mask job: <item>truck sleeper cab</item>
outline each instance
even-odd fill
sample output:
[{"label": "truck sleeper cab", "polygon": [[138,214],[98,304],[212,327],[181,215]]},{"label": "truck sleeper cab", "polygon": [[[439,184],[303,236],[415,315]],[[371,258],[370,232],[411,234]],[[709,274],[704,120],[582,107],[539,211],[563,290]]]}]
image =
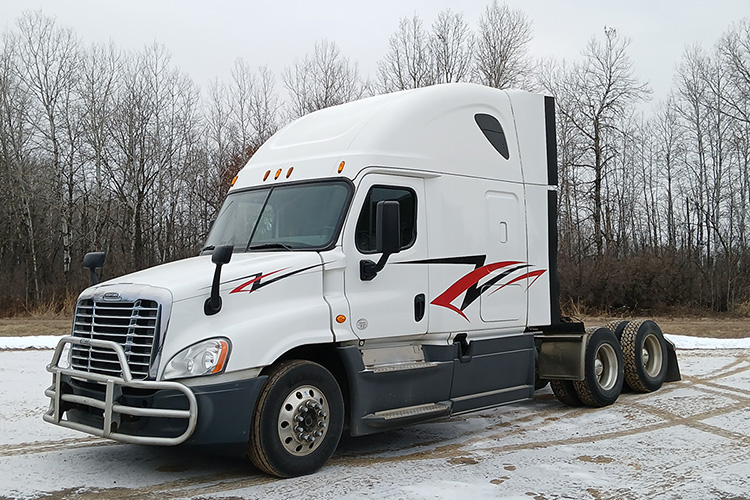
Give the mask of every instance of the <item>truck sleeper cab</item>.
[{"label": "truck sleeper cab", "polygon": [[238,175],[199,256],[165,264],[93,285],[79,296],[72,334],[62,339],[48,368],[53,378],[45,421],[125,442],[149,444],[208,444],[243,450],[260,469],[283,478],[310,473],[322,467],[335,450],[343,430],[356,436],[532,398],[540,379],[552,380],[554,393],[567,404],[602,406],[615,402],[625,381],[635,390],[655,390],[666,380],[680,379],[673,348],[652,321],[621,322],[587,331],[582,324],[561,319],[557,292],[556,159],[553,98],[468,84],[448,84],[374,97],[312,113],[283,128],[263,145]]}]

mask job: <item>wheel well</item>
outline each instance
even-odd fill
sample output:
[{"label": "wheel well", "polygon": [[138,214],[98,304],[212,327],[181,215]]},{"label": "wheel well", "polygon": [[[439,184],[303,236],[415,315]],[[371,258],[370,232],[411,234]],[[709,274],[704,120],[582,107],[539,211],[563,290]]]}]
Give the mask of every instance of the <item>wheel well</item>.
[{"label": "wheel well", "polygon": [[265,374],[268,370],[277,365],[281,362],[289,360],[304,360],[313,362],[319,364],[324,367],[334,376],[341,390],[345,409],[345,426],[348,427],[349,423],[350,395],[350,388],[347,373],[343,363],[335,345],[331,344],[314,344],[299,346],[287,352],[280,357],[271,365],[263,369],[262,374]]}]

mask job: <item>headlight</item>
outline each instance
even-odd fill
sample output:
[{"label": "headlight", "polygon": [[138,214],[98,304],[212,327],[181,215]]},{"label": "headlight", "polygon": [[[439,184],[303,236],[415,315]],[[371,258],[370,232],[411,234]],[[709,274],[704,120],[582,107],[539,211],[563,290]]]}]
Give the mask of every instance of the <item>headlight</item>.
[{"label": "headlight", "polygon": [[230,345],[228,339],[217,338],[200,342],[189,347],[183,350],[177,354],[170,360],[165,369],[163,379],[171,379],[191,377],[220,373],[224,370],[229,355]]}]

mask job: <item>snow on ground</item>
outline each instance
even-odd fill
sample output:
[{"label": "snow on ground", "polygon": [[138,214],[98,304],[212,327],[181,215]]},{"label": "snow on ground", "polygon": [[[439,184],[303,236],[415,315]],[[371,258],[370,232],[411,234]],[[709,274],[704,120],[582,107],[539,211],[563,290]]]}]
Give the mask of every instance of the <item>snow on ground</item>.
[{"label": "snow on ground", "polygon": [[44,423],[40,417],[49,404],[43,394],[52,377],[44,370],[52,355],[52,350],[17,350],[30,346],[18,341],[14,350],[0,350],[0,498],[238,498],[284,500],[289,498],[324,499],[540,499],[672,499],[747,498],[750,485],[750,348],[707,339],[669,336],[677,345],[683,381],[668,384],[653,394],[623,393],[616,404],[602,409],[569,408],[556,401],[548,388],[538,392],[533,401],[370,436],[343,439],[337,452],[325,468],[311,476],[280,481],[260,473],[244,460],[214,456],[199,450],[122,445]]}]

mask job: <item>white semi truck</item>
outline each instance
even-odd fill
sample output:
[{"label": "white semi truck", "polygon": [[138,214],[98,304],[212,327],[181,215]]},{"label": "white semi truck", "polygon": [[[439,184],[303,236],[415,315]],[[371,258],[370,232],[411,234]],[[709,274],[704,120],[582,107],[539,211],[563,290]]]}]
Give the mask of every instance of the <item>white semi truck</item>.
[{"label": "white semi truck", "polygon": [[192,444],[242,450],[263,471],[283,478],[315,472],[331,457],[343,432],[357,436],[532,398],[539,380],[551,380],[555,395],[566,404],[602,407],[615,402],[624,384],[636,391],[651,391],[680,376],[674,349],[652,321],[632,321],[586,330],[583,324],[561,317],[558,297],[556,203],[557,170],[553,98],[519,91],[503,91],[470,84],[448,84],[378,96],[318,111],[292,122],[267,141],[237,175],[199,256],[165,264],[97,284],[95,269],[102,266],[104,254],[87,254],[85,261],[95,283],[78,298],[72,333],[61,340],[48,367],[53,377],[45,421],[123,442],[161,445]]}]

